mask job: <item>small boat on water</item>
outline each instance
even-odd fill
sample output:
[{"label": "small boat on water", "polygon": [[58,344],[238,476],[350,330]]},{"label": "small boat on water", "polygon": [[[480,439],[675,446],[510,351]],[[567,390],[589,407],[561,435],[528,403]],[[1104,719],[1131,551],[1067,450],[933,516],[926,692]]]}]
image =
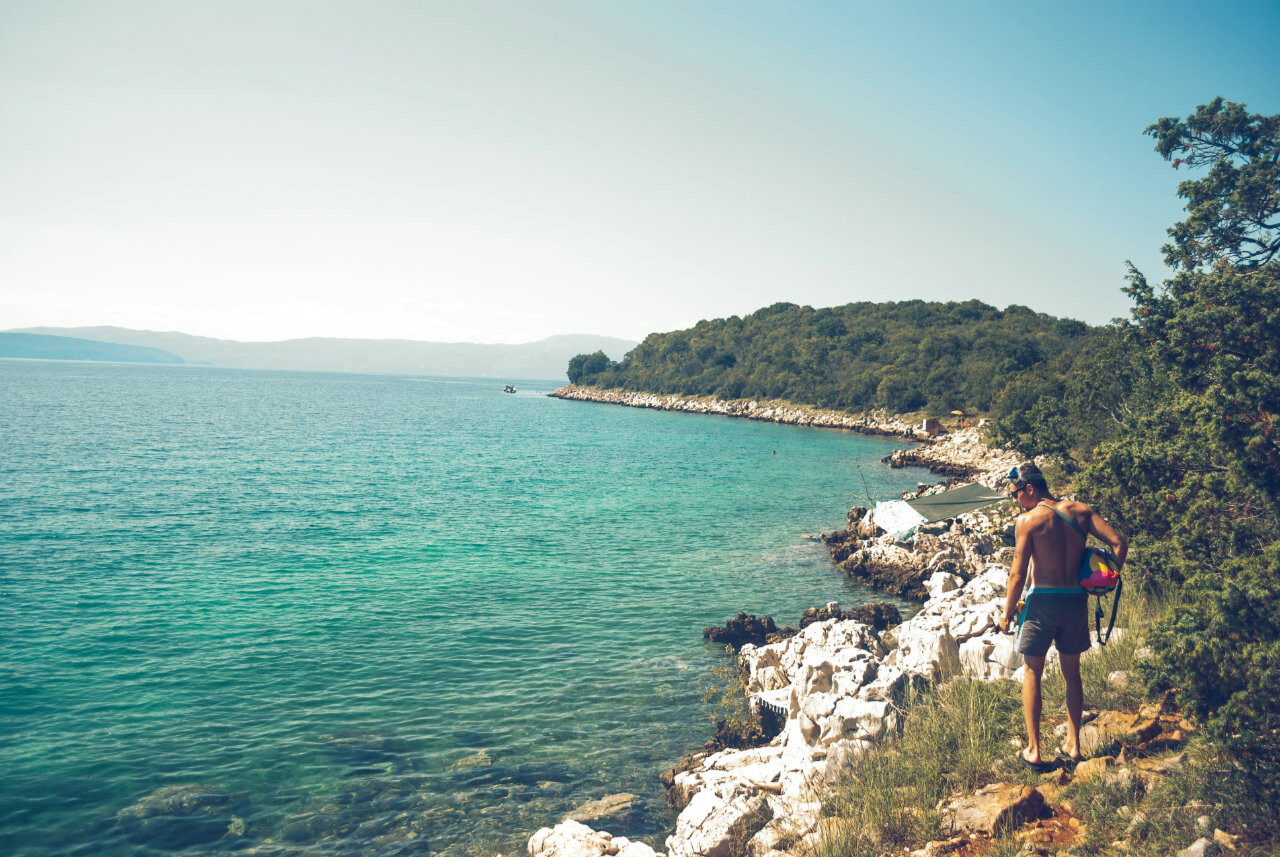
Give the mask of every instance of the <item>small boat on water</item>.
[{"label": "small boat on water", "polygon": [[513,385],[509,384],[504,387],[504,393],[514,394],[518,391],[516,389]]}]

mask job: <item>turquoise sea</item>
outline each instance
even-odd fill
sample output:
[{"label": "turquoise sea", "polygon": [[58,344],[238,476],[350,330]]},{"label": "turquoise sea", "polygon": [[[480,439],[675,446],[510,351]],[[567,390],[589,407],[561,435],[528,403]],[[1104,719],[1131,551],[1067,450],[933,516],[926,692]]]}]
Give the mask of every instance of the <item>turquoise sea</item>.
[{"label": "turquoise sea", "polygon": [[822,545],[802,535],[836,529],[864,491],[859,466],[880,498],[914,485],[918,472],[890,471],[878,462],[895,442],[850,434],[549,399],[554,382],[516,382],[518,395],[503,394],[503,381],[223,370],[214,368],[0,361],[0,852],[13,855],[270,854],[522,854],[527,835],[587,801],[621,791],[639,795],[630,812],[609,820],[607,829],[658,844],[673,821],[656,776],[711,735],[700,696],[723,652],[700,632],[744,609],[792,625],[808,605],[883,600],[843,578]]}]

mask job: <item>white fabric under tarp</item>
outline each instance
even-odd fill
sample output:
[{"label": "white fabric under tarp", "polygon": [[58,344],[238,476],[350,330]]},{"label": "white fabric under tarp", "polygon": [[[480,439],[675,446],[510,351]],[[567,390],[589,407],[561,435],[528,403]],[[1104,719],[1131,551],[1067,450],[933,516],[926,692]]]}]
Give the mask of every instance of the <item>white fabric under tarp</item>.
[{"label": "white fabric under tarp", "polygon": [[896,537],[908,533],[920,524],[925,523],[927,519],[904,500],[894,500],[877,503],[873,518],[875,525]]},{"label": "white fabric under tarp", "polygon": [[877,503],[873,520],[877,526],[897,537],[902,537],[921,524],[950,518],[1007,499],[1006,495],[995,492],[980,483],[972,483],[942,492],[922,496],[912,500],[896,500]]},{"label": "white fabric under tarp", "polygon": [[751,695],[751,700],[754,705],[766,707],[783,717],[787,717],[789,713],[791,686],[779,689],[760,691]]}]

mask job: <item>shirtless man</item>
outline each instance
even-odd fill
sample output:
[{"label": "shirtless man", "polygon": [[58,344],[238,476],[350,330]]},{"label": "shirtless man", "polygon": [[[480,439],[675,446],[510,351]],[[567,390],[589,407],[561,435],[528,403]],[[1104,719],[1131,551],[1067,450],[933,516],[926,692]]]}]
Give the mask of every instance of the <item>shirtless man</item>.
[{"label": "shirtless man", "polygon": [[1056,645],[1066,686],[1068,734],[1062,749],[1073,761],[1080,761],[1079,732],[1083,703],[1079,656],[1091,646],[1087,612],[1087,595],[1079,584],[1078,571],[1088,535],[1093,535],[1113,549],[1119,566],[1123,566],[1128,547],[1127,540],[1085,503],[1053,498],[1044,477],[1033,462],[1018,465],[1009,473],[1010,497],[1026,510],[1015,522],[1016,543],[1004,614],[999,627],[1008,634],[1018,615],[1018,604],[1029,570],[1034,588],[1027,596],[1018,649],[1025,661],[1022,697],[1028,742],[1021,758],[1032,768],[1043,765],[1040,742],[1041,681],[1050,642]]}]

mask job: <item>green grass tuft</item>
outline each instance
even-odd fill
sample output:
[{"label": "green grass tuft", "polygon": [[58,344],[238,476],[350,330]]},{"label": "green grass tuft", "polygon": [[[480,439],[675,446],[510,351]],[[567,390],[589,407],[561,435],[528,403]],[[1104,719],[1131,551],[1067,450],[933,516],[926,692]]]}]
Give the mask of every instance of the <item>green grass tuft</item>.
[{"label": "green grass tuft", "polygon": [[819,850],[819,857],[868,857],[941,837],[939,802],[952,792],[973,790],[992,781],[997,762],[1011,752],[1010,740],[1020,719],[1020,699],[1014,683],[958,680],[947,685],[914,692],[903,702],[901,735],[895,740],[851,762],[824,798],[824,812],[845,822],[834,826],[847,834],[842,837],[829,837]]}]

